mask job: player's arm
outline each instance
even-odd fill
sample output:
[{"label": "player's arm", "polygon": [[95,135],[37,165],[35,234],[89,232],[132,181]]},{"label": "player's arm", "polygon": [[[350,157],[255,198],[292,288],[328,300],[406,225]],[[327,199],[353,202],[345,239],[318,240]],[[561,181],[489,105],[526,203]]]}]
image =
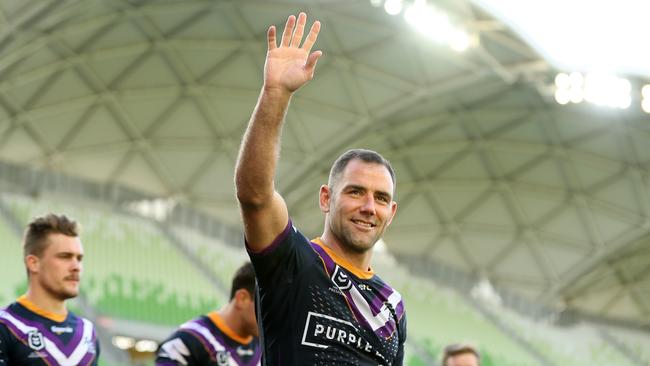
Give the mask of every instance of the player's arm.
[{"label": "player's arm", "polygon": [[[95,333],[95,340],[96,338],[95,345],[95,350],[96,350],[94,362],[91,364],[94,366],[98,366],[101,352],[100,342],[99,339]],[[95,332],[95,330],[92,331]]]},{"label": "player's arm", "polygon": [[293,15],[288,18],[279,46],[277,45],[275,25],[270,27],[267,34],[268,48],[264,71],[264,84],[241,144],[235,172],[235,185],[244,224],[245,234],[249,248],[253,251],[258,252],[268,247],[277,236],[281,233],[288,223],[288,214],[286,205],[283,199],[275,189],[274,178],[279,155],[282,126],[291,97],[296,90],[312,79],[317,61],[321,54],[320,51],[311,52],[311,48],[316,41],[320,28],[320,22],[314,22],[306,38],[302,41],[306,23],[306,15],[302,12],[297,19]]},{"label": "player's arm", "polygon": [[404,363],[405,350],[405,346],[407,335],[407,327],[406,316],[404,313],[403,317],[397,326],[400,328],[399,337],[399,342],[397,355],[393,364],[395,366],[402,366]]},{"label": "player's arm", "polygon": [[10,345],[11,340],[8,332],[3,324],[0,324],[0,366],[10,365],[10,357],[9,353]]},{"label": "player's arm", "polygon": [[189,366],[196,366],[210,363],[210,356],[208,352],[194,336],[182,331],[177,331],[159,347],[156,355],[155,366],[174,366],[178,365]]}]

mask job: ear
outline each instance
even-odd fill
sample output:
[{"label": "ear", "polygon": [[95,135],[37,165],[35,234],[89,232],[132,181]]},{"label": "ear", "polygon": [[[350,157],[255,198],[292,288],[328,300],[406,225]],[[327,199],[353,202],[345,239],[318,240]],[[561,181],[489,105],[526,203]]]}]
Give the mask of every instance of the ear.
[{"label": "ear", "polygon": [[329,186],[325,185],[320,186],[319,197],[319,204],[320,208],[323,213],[328,213],[330,210],[331,191]]},{"label": "ear", "polygon": [[391,213],[386,226],[387,227],[391,224],[394,217],[396,213],[397,209],[397,202],[393,201],[391,201]]},{"label": "ear", "polygon": [[29,254],[31,255],[26,256],[24,260],[28,272],[31,273],[38,273],[39,271],[40,263],[40,259],[35,255]]},{"label": "ear", "polygon": [[248,291],[242,288],[236,290],[234,296],[234,298],[236,306],[240,306],[244,304],[247,301],[252,301],[252,298]]}]

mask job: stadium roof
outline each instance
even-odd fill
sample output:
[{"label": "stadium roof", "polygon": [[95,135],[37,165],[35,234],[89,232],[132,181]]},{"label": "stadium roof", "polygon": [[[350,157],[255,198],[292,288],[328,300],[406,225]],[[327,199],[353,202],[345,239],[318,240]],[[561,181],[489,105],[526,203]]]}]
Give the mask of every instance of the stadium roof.
[{"label": "stadium roof", "polygon": [[418,34],[400,17],[390,16],[367,0],[315,1],[130,1],[0,1],[0,159],[70,174],[106,184],[121,184],[198,208],[231,225],[240,225],[231,178],[239,142],[259,92],[265,52],[265,33],[269,24],[283,24],[288,14],[304,10],[324,24],[316,47],[324,51],[315,79],[294,97],[285,128],[277,187],[285,196],[295,222],[309,234],[318,235],[323,221],[317,206],[317,187],[325,181],[330,164],[346,147],[376,148],[394,163],[398,176],[398,215],[385,240],[389,251],[419,272],[442,263],[542,304],[558,305],[603,318],[650,325],[650,143],[649,117],[635,107],[621,111],[583,104],[560,106],[553,101],[551,88],[556,71],[505,25],[464,0],[436,4],[471,33],[474,45],[462,54]]}]

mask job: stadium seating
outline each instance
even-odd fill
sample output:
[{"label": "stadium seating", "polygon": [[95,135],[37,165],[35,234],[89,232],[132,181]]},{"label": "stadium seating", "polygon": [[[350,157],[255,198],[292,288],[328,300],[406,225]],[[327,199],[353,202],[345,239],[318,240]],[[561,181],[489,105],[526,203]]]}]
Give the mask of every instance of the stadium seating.
[{"label": "stadium seating", "polygon": [[600,336],[595,327],[582,324],[569,327],[559,327],[547,322],[537,322],[516,313],[506,308],[498,306],[492,306],[487,309],[501,319],[513,330],[554,364],[563,365],[591,366],[600,365],[634,366],[634,364]]},{"label": "stadium seating", "polygon": [[229,291],[231,278],[237,269],[248,260],[243,243],[243,236],[240,242],[229,245],[216,238],[204,235],[194,230],[181,227],[176,227],[172,229],[175,236],[180,240],[181,244],[201,262],[219,281],[226,290]]},{"label": "stadium seating", "polygon": [[426,346],[429,354],[435,359],[439,359],[442,348],[450,343],[468,342],[477,346],[484,356],[483,366],[488,366],[492,365],[515,366],[538,365],[538,362],[511,339],[477,311],[468,305],[466,301],[451,291],[437,286],[433,283],[411,275],[404,269],[394,263],[388,263],[378,259],[375,263],[375,269],[386,281],[399,290],[403,297],[407,307],[408,331],[408,337],[417,341]]},{"label": "stadium seating", "polygon": [[645,333],[645,334],[639,331],[617,328],[607,328],[606,332],[617,341],[622,343],[636,357],[647,365],[650,365],[650,334]]},{"label": "stadium seating", "polygon": [[85,252],[82,291],[90,303],[103,315],[161,324],[174,325],[218,307],[224,301],[225,295],[217,291],[211,283],[191,265],[150,220],[115,212],[106,207],[72,204],[49,198],[34,200],[25,196],[5,195],[3,200],[22,224],[26,223],[34,216],[49,212],[61,212],[77,219],[82,225],[82,238]]},{"label": "stadium seating", "polygon": [[0,307],[4,307],[7,304],[13,301],[20,295],[24,293],[27,285],[25,269],[22,258],[23,256],[20,239],[15,231],[0,217],[0,241],[2,243],[2,256],[5,258],[11,258],[11,260],[3,260],[0,266],[0,276],[3,280],[3,284],[0,288]]}]

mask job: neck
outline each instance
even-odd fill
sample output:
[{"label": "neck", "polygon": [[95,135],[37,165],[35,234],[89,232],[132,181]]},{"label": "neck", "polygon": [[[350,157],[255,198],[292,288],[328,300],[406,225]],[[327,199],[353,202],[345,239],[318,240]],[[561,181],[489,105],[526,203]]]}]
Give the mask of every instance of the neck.
[{"label": "neck", "polygon": [[369,270],[372,256],[372,250],[367,250],[363,252],[354,251],[342,244],[340,239],[329,230],[326,229],[321,237],[321,239],[324,244],[338,255],[346,260],[360,270],[365,272]]},{"label": "neck", "polygon": [[251,335],[246,331],[242,318],[237,312],[233,303],[231,301],[219,310],[217,312],[220,318],[231,331],[235,333],[235,335],[243,339],[247,338]]},{"label": "neck", "polygon": [[25,296],[25,299],[42,311],[48,314],[52,314],[58,317],[63,317],[67,316],[68,312],[64,301],[53,297],[42,288],[35,286],[30,286]]}]

